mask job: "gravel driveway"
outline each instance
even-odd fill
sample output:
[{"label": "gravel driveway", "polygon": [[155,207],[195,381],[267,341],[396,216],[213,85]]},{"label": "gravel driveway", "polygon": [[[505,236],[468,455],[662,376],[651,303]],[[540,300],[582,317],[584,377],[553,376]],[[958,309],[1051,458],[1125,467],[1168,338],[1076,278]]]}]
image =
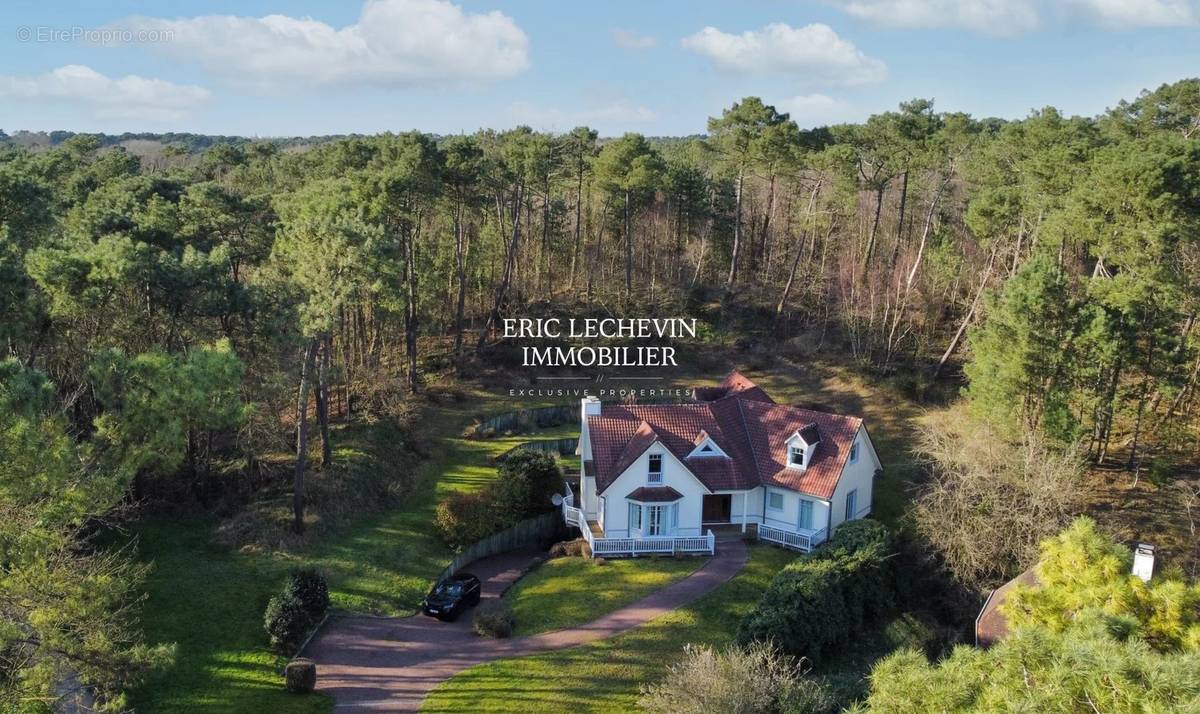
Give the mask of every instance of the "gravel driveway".
[{"label": "gravel driveway", "polygon": [[[304,653],[318,663],[318,689],[333,696],[338,711],[416,711],[429,692],[441,682],[471,666],[497,658],[520,656],[548,650],[572,647],[619,634],[698,599],[735,575],[747,563],[747,549],[739,539],[720,540],[717,555],[696,572],[634,603],[584,625],[521,638],[498,640],[479,637],[471,631],[471,610],[451,624],[420,615],[403,618],[348,616],[333,618]],[[540,555],[532,551],[516,551],[476,561],[466,569],[483,580],[483,599],[499,597]]]}]

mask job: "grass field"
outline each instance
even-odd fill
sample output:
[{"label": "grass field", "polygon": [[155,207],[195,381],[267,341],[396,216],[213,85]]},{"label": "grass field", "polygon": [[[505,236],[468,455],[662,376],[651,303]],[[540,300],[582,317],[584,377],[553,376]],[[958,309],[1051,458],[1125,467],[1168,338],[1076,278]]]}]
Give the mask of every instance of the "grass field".
[{"label": "grass field", "polygon": [[346,610],[393,615],[410,614],[434,577],[453,556],[431,528],[436,503],[450,492],[478,489],[496,474],[490,458],[525,440],[571,436],[578,428],[572,424],[532,434],[473,441],[460,436],[474,413],[505,410],[505,403],[478,398],[432,410],[421,428],[431,445],[431,456],[420,464],[415,485],[403,507],[371,518],[299,552],[240,552],[212,544],[213,520],[155,518],[137,526],[139,559],[155,564],[147,583],[143,623],[148,641],[177,643],[176,664],[154,675],[131,693],[131,702],[138,712],[183,712],[328,711],[332,705],[325,697],[297,697],[284,692],[276,669],[282,662],[268,650],[261,617],[268,599],[282,584],[289,567],[313,564],[328,573],[333,607]]},{"label": "grass field", "polygon": [[518,581],[506,597],[512,605],[516,624],[515,637],[584,624],[620,608],[687,576],[707,562],[707,558],[647,558],[611,560],[600,566],[596,560],[569,556],[548,561]]}]

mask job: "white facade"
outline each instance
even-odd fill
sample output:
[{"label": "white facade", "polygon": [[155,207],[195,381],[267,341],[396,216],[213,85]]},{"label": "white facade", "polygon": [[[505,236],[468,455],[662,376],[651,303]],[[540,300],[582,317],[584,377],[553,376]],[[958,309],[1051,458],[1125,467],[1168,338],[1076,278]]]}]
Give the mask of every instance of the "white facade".
[{"label": "white facade", "polygon": [[[873,488],[874,474],[882,467],[864,427],[860,426],[852,447],[851,455],[843,469],[842,473],[831,500],[832,511],[829,525],[831,534],[842,521],[863,518],[871,512],[873,503]],[[846,513],[849,505],[853,512]],[[853,503],[848,504],[848,499],[852,499]]]},{"label": "white facade", "polygon": [[[603,530],[606,536],[619,537],[650,536],[698,536],[702,533],[700,520],[703,495],[710,492],[681,462],[659,443],[655,442],[609,485],[604,494]],[[656,487],[668,486],[681,494],[682,498],[672,503],[646,503],[630,501],[624,497],[639,487]],[[650,534],[651,516],[649,508],[667,507],[669,521],[657,524],[656,533]],[[662,472],[660,481],[650,481],[649,463],[652,455],[661,456]],[[630,524],[630,506],[640,509],[641,524]]]}]

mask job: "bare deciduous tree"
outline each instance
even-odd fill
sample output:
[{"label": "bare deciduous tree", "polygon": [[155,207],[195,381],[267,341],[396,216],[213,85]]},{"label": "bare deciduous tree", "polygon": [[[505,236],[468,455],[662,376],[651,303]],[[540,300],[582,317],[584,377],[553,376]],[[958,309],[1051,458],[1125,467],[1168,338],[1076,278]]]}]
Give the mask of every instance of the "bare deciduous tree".
[{"label": "bare deciduous tree", "polygon": [[1084,467],[1077,448],[1062,450],[1051,447],[1033,433],[1016,443],[1003,440],[988,426],[970,418],[958,408],[933,418],[919,435],[916,450],[928,471],[928,479],[918,488],[912,516],[919,532],[932,545],[953,575],[969,587],[986,588],[1012,576],[1036,561],[1039,542],[1059,532],[1076,515],[1082,501]]}]

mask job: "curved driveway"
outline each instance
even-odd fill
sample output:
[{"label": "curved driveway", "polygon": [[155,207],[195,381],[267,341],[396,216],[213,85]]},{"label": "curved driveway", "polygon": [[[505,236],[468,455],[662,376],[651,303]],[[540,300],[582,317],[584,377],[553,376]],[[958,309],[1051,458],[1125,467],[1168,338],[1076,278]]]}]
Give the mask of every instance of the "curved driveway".
[{"label": "curved driveway", "polygon": [[[318,662],[318,689],[333,696],[337,711],[416,711],[429,692],[438,684],[466,668],[491,660],[571,647],[614,636],[688,604],[727,581],[742,569],[747,559],[747,549],[739,539],[720,540],[718,554],[696,572],[636,602],[582,626],[513,639],[499,640],[478,637],[471,631],[470,611],[453,624],[420,615],[403,618],[348,616],[332,619],[307,649],[305,655]],[[499,597],[539,556],[527,550],[479,560],[468,568],[484,581],[483,598]]]}]

